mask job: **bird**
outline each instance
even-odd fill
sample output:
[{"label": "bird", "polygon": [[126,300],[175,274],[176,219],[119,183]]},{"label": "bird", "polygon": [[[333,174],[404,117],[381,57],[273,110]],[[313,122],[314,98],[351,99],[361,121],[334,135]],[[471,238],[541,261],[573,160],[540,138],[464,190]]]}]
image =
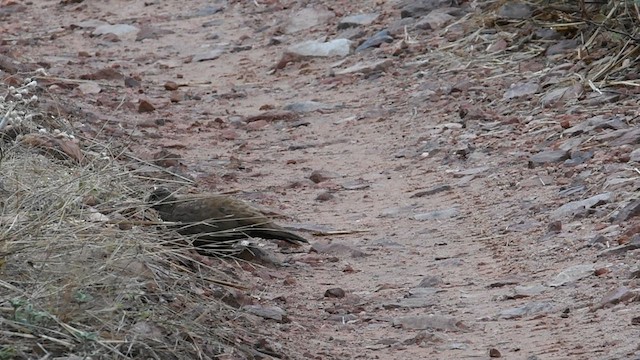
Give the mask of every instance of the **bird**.
[{"label": "bird", "polygon": [[177,223],[177,232],[183,235],[191,235],[195,238],[194,246],[199,247],[218,244],[230,241],[256,237],[271,240],[282,240],[297,246],[308,243],[308,240],[274,223],[260,211],[245,202],[228,196],[216,194],[206,194],[198,196],[175,196],[169,189],[162,187],[156,187],[149,196],[147,200],[151,207],[156,210],[163,221]]}]

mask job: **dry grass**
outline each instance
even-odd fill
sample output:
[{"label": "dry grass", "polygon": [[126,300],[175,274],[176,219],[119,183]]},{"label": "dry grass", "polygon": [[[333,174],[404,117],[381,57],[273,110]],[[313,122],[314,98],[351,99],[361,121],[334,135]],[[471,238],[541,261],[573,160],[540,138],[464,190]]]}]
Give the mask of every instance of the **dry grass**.
[{"label": "dry grass", "polygon": [[[221,284],[234,283],[229,274],[197,261],[186,248],[167,246],[173,236],[155,226],[149,226],[148,208],[142,201],[151,186],[131,174],[125,166],[102,154],[85,152],[82,165],[72,159],[59,159],[41,150],[25,146],[19,139],[2,145],[4,157],[0,163],[0,321],[0,359],[25,359],[52,358],[74,355],[82,358],[211,359],[223,354],[237,358],[251,358],[251,349],[244,346],[243,318],[220,299],[229,293]],[[38,111],[33,103],[21,105],[23,113]]]}]

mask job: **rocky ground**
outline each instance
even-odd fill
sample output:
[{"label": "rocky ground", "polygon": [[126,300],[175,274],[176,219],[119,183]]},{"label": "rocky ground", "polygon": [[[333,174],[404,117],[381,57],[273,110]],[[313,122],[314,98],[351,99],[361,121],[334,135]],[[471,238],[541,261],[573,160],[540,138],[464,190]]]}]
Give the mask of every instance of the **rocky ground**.
[{"label": "rocky ground", "polygon": [[638,359],[638,233],[637,221],[640,150],[635,87],[621,85],[605,92],[593,64],[608,57],[606,49],[577,58],[580,45],[569,31],[560,33],[522,20],[531,18],[533,6],[433,1],[120,1],[44,1],[4,1],[0,9],[3,77],[41,67],[47,72],[39,80],[56,100],[48,110],[65,118],[81,138],[112,142],[127,149],[123,154],[148,162],[131,170],[139,176],[187,192],[227,192],[291,218],[280,220],[310,238],[311,247],[282,251],[269,244],[283,266],[243,267],[250,290],[238,295],[268,353],[286,359],[453,359],[499,357],[514,359]]}]

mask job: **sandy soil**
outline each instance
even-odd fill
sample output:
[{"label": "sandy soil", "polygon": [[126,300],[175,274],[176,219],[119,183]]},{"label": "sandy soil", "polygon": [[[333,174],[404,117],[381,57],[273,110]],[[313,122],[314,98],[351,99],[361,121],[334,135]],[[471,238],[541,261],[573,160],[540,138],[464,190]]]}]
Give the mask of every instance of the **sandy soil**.
[{"label": "sandy soil", "polygon": [[[562,165],[528,166],[531,154],[558,147],[564,119],[574,125],[594,115],[633,114],[637,105],[632,99],[593,105],[586,101],[544,108],[539,103],[543,92],[527,97],[504,100],[503,95],[512,84],[547,75],[569,61],[515,52],[495,54],[483,47],[453,45],[475,30],[472,18],[458,16],[453,27],[426,31],[400,25],[400,3],[395,1],[188,1],[39,1],[15,5],[1,25],[6,49],[17,58],[44,65],[50,76],[62,79],[48,88],[71,107],[61,110],[78,132],[127,144],[135,156],[151,161],[161,149],[182,157],[166,171],[181,174],[163,181],[186,192],[227,192],[289,217],[279,221],[300,230],[346,231],[345,235],[308,236],[312,249],[281,250],[269,245],[285,266],[261,268],[246,267],[253,304],[280,307],[288,314],[285,322],[259,318],[256,330],[280,356],[292,359],[453,359],[501,357],[512,359],[637,359],[637,302],[627,300],[598,306],[611,290],[637,287],[632,271],[637,261],[632,256],[596,257],[603,250],[589,241],[610,226],[607,215],[619,205],[611,204],[584,217],[562,219],[562,229],[554,232],[550,214],[564,203],[598,193],[612,153],[598,151],[591,162],[570,168]],[[373,24],[361,26],[363,40],[384,28],[394,28],[394,42],[345,57],[295,59],[282,68],[274,68],[291,44],[325,37],[332,39],[343,32],[336,27],[341,17],[359,12],[380,14]],[[316,26],[289,33],[286,28],[305,6],[334,15]],[[318,101],[325,108],[303,113],[288,112],[250,122],[247,118],[305,101]],[[120,35],[95,35],[95,20],[144,29]],[[580,264],[587,274],[560,286],[550,286],[561,272]],[[339,73],[351,65],[388,60],[383,71]],[[129,79],[116,78],[79,80],[104,69],[112,69]],[[580,180],[588,193],[565,198],[560,193]],[[196,62],[193,57],[214,49],[223,49],[216,59]],[[151,102],[155,111],[139,112],[140,100]],[[345,297],[325,296],[330,288],[343,288]],[[317,183],[309,179],[313,171],[321,171],[326,180]],[[483,41],[498,43],[495,33],[478,34]],[[195,188],[182,178],[194,179]]]}]

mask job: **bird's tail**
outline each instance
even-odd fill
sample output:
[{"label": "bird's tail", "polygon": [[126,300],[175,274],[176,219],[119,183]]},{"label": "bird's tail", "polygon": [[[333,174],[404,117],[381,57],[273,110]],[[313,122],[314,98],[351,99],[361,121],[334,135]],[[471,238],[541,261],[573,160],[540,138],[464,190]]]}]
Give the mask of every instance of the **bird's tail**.
[{"label": "bird's tail", "polygon": [[260,237],[265,239],[278,240],[283,240],[288,242],[292,244],[299,245],[302,243],[308,243],[307,239],[292,232],[282,229],[272,229],[256,228],[246,232],[251,236]]}]

